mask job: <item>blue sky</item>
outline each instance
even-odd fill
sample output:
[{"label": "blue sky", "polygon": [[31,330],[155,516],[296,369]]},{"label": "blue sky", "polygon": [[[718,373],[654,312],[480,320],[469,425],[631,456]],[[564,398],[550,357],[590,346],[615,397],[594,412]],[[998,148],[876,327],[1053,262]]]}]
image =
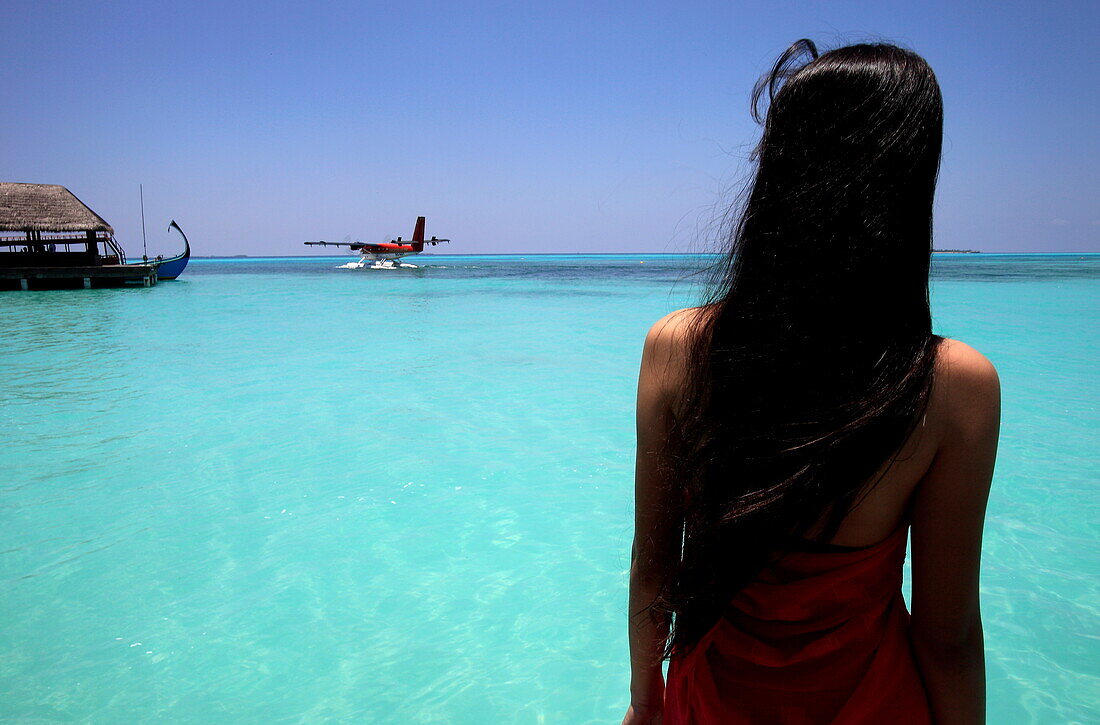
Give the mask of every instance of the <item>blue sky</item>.
[{"label": "blue sky", "polygon": [[164,229],[173,217],[186,229],[197,254],[306,254],[303,239],[384,239],[410,233],[416,214],[428,216],[428,233],[451,237],[453,253],[604,251],[684,252],[706,248],[708,224],[731,198],[758,130],[748,117],[748,97],[753,81],[791,41],[806,36],[827,47],[872,38],[899,42],[926,56],[939,77],[945,98],[946,140],[936,219],[937,247],[999,251],[1100,251],[1098,73],[1095,52],[1100,2],[788,2],[306,3],[0,2],[0,180],[64,184],[107,219],[130,254],[141,252],[138,184],[143,183],[151,251],[175,251]]}]

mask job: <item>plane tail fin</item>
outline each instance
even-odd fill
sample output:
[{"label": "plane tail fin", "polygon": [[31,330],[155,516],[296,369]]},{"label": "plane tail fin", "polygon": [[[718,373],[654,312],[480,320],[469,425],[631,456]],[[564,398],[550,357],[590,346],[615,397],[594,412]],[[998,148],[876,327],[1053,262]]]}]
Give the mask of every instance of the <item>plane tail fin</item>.
[{"label": "plane tail fin", "polygon": [[425,220],[425,216],[418,216],[416,222],[411,240],[412,246],[415,252],[419,253],[423,250],[424,246]]}]

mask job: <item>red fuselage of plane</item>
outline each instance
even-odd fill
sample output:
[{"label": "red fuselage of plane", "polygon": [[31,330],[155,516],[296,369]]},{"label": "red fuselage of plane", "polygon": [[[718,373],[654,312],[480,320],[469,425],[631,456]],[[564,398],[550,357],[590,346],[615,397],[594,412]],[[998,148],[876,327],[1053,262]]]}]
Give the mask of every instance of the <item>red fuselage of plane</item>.
[{"label": "red fuselage of plane", "polygon": [[350,245],[350,249],[354,251],[360,251],[366,253],[410,253],[419,252],[423,249],[423,244],[415,245],[421,247],[418,249],[412,244],[382,243],[354,243]]}]

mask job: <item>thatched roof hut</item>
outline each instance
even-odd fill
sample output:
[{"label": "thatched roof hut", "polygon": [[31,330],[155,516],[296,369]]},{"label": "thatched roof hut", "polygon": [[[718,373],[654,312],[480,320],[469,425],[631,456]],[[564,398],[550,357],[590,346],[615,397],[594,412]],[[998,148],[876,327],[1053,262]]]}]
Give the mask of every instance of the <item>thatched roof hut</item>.
[{"label": "thatched roof hut", "polygon": [[97,214],[85,205],[66,188],[58,185],[4,182],[0,182],[0,231],[41,232],[76,232],[101,231],[113,234],[113,228]]}]

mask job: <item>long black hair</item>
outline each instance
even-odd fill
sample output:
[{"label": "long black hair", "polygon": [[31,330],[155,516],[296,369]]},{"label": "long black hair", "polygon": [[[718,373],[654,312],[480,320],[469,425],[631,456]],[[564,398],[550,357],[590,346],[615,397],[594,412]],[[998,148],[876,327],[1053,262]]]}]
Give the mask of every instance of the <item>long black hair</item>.
[{"label": "long black hair", "polygon": [[942,144],[942,99],[929,64],[913,52],[883,43],[850,45],[819,54],[811,40],[795,42],[755,86],[752,115],[763,122],[763,135],[753,156],[757,166],[712,289],[694,318],[681,409],[662,458],[684,493],[682,504],[664,513],[683,528],[682,552],[654,606],[673,617],[666,657],[689,650],[722,615],[731,598],[784,550],[790,535],[831,539],[847,514],[876,481],[876,474],[894,459],[926,409],[938,340],[932,333],[928,294],[933,202]]}]

